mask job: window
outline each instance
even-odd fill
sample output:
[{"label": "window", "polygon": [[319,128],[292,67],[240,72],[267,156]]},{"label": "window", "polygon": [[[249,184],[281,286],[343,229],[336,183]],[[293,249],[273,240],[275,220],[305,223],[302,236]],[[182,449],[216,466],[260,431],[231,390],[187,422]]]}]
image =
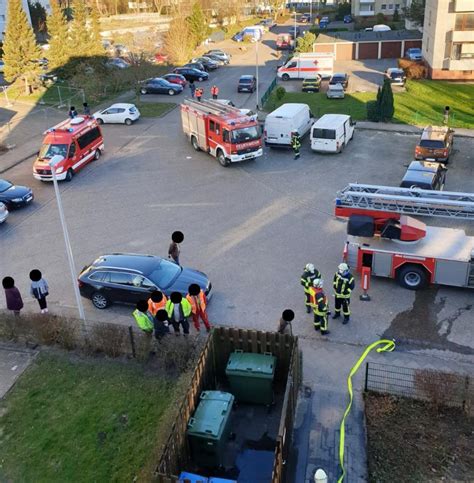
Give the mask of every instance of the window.
[{"label": "window", "polygon": [[395,9],[398,10],[400,9],[400,4],[395,4]]},{"label": "window", "polygon": [[123,108],[118,108],[117,111],[117,113],[124,113],[125,111],[125,109]]},{"label": "window", "polygon": [[454,43],[452,47],[452,52],[451,57],[453,60],[472,59],[474,58],[474,43]]},{"label": "window", "polygon": [[122,272],[107,272],[104,281],[107,282],[120,285],[127,286],[132,286],[133,284],[133,277],[131,274]]},{"label": "window", "polygon": [[219,134],[220,132],[220,124],[217,124],[216,122],[215,129],[216,134]]},{"label": "window", "polygon": [[229,131],[225,129],[223,131],[223,141],[226,142],[230,142]]},{"label": "window", "polygon": [[388,4],[388,8],[389,10],[393,10],[394,6],[394,4]]},{"label": "window", "polygon": [[312,138],[315,139],[329,139],[333,140],[336,139],[336,134],[335,130],[331,129],[327,129],[315,128],[313,132]]},{"label": "window", "polygon": [[90,277],[87,277],[91,280],[96,281],[100,281],[103,279],[104,273],[105,272],[101,272],[97,271],[99,272],[95,272],[88,276]]},{"label": "window", "polygon": [[82,149],[83,149],[93,142],[99,138],[101,134],[98,127],[96,127],[86,132],[77,139],[78,144],[81,150]]},{"label": "window", "polygon": [[[289,68],[292,68],[297,67],[297,62],[295,61],[293,62],[292,62],[285,67]],[[251,79],[246,80],[247,83],[250,83],[251,81]]]},{"label": "window", "polygon": [[467,31],[474,30],[474,13],[472,14],[457,14],[456,17],[455,26],[455,30],[462,31]]},{"label": "window", "polygon": [[382,4],[381,6],[381,10],[386,10],[387,6],[386,4]]},{"label": "window", "polygon": [[75,156],[76,150],[76,146],[75,142],[72,142],[69,149],[69,153],[68,158],[73,158]]},{"label": "window", "polygon": [[216,130],[215,129],[215,122],[211,120],[209,123],[209,129],[212,131]]},{"label": "window", "polygon": [[64,157],[65,158],[67,153],[67,149],[68,145],[66,144],[43,144],[40,150],[39,154],[39,158],[51,158],[56,155],[59,155]]}]

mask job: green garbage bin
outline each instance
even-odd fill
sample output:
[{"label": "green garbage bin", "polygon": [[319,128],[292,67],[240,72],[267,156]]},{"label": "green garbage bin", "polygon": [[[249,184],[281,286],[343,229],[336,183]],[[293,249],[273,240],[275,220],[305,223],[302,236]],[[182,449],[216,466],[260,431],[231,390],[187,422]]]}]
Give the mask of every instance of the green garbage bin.
[{"label": "green garbage bin", "polygon": [[229,393],[218,391],[205,391],[201,393],[199,404],[193,416],[190,419],[187,426],[187,433],[193,461],[199,466],[210,467],[223,466],[223,461],[225,445],[230,435],[230,415],[234,400],[234,396]]},{"label": "green garbage bin", "polygon": [[232,393],[238,401],[259,404],[271,405],[273,399],[273,382],[276,363],[276,357],[268,353],[263,354],[251,353],[236,350],[229,358],[226,369],[226,374],[230,383]]}]

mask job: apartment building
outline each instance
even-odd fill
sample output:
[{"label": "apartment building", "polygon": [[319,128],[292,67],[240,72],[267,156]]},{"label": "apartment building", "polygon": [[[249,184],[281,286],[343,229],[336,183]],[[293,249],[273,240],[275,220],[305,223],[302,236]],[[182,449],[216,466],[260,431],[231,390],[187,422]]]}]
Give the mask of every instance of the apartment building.
[{"label": "apartment building", "polygon": [[429,67],[429,75],[433,79],[474,80],[474,0],[426,0],[425,16],[423,30],[423,44],[422,51],[424,59]]},{"label": "apartment building", "polygon": [[387,16],[392,16],[397,9],[400,15],[402,14],[402,10],[406,5],[406,0],[394,0],[390,1],[384,0],[352,0],[351,5],[351,11],[353,16],[362,17],[372,17],[380,13],[381,13]]},{"label": "apartment building", "polygon": [[[6,26],[7,18],[8,6],[9,0],[0,0],[0,43],[3,39]],[[22,0],[23,7],[25,11],[30,22],[31,22],[30,14],[28,4],[28,0]],[[50,8],[50,4],[49,0],[38,0],[45,8],[49,14]]]}]

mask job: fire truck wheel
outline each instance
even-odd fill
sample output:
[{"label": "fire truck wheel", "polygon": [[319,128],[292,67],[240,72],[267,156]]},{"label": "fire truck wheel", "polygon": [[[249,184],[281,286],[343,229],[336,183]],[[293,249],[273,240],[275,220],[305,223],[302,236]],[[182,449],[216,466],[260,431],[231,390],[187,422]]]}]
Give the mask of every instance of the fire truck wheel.
[{"label": "fire truck wheel", "polygon": [[92,159],[97,160],[99,159],[101,155],[101,151],[98,149],[95,151],[94,158]]},{"label": "fire truck wheel", "polygon": [[228,167],[230,163],[229,162],[225,157],[224,153],[220,150],[219,150],[217,154],[217,158],[220,164],[224,167]]},{"label": "fire truck wheel", "polygon": [[195,136],[192,136],[191,139],[191,143],[193,147],[196,151],[200,151],[200,148],[198,144],[197,139]]},{"label": "fire truck wheel", "polygon": [[427,283],[427,274],[423,268],[415,265],[406,265],[399,269],[397,274],[397,278],[400,285],[405,288],[412,290],[416,290],[424,287]]},{"label": "fire truck wheel", "polygon": [[69,168],[66,175],[65,180],[65,181],[70,182],[72,179],[74,175],[74,172],[72,168]]},{"label": "fire truck wheel", "polygon": [[291,78],[290,77],[289,75],[285,73],[285,74],[282,75],[282,79],[283,81],[287,81]]}]

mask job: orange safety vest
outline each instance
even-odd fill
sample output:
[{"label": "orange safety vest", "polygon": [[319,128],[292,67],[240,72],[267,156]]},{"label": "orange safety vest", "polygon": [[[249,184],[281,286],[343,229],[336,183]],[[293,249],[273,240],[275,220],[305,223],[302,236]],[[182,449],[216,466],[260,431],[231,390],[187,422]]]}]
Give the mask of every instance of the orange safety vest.
[{"label": "orange safety vest", "polygon": [[219,91],[219,90],[217,86],[213,86],[211,89],[211,95],[218,95]]},{"label": "orange safety vest", "polygon": [[[198,296],[192,296],[188,294],[186,297],[189,302],[190,302],[192,309],[192,313],[197,313],[199,306],[202,311],[206,311],[207,300],[206,302],[206,297],[203,291],[201,290]],[[198,298],[198,300],[196,303],[196,298]]]},{"label": "orange safety vest", "polygon": [[[317,304],[317,300],[316,298],[317,294],[323,292],[323,289],[319,288],[312,287],[309,289],[310,299],[310,303],[312,307],[315,307]],[[327,305],[327,298],[325,295],[325,301]]]},{"label": "orange safety vest", "polygon": [[148,301],[148,309],[150,313],[155,317],[158,310],[165,309],[165,307],[167,300],[166,296],[163,293],[163,298],[161,302],[156,302],[158,303],[153,302],[151,298]]},{"label": "orange safety vest", "polygon": [[199,88],[197,89],[196,89],[195,93],[196,97],[201,97],[203,94],[203,90]]}]

